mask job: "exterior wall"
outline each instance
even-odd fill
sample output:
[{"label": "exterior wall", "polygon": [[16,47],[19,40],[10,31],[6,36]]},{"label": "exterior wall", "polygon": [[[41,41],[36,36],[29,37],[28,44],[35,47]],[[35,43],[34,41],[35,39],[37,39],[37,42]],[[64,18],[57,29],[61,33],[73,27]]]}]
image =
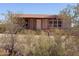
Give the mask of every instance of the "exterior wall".
[{"label": "exterior wall", "polygon": [[48,29],[48,19],[42,19],[42,29]]},{"label": "exterior wall", "polygon": [[36,29],[41,29],[41,25],[42,27],[41,23],[41,19],[37,19],[36,22]]},{"label": "exterior wall", "polygon": [[29,29],[36,29],[36,19],[31,19],[33,18],[27,20],[29,20]]},{"label": "exterior wall", "polygon": [[[54,27],[54,19],[52,18],[53,19],[48,19],[48,29],[53,29]],[[52,22],[52,28],[51,25],[49,23],[51,20]]]},{"label": "exterior wall", "polygon": [[[43,19],[45,18],[41,19],[38,19],[32,18],[27,20],[29,20],[29,29],[49,29],[48,22],[49,19]],[[63,20],[65,19],[60,20],[62,21],[62,27],[60,28],[65,29],[69,29],[71,25],[71,21],[68,19]],[[18,24],[22,25],[23,20],[26,20],[28,18],[24,19],[19,19]],[[23,25],[25,23],[24,21]],[[52,20],[54,20],[53,18]],[[53,26],[52,28],[54,28]]]}]

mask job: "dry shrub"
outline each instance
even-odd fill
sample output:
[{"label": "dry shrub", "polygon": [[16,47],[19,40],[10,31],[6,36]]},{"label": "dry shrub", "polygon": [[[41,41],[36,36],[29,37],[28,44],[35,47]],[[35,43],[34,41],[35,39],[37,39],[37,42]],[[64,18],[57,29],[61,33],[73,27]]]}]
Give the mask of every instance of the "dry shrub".
[{"label": "dry shrub", "polygon": [[[36,32],[31,30],[26,30],[26,34],[14,34],[16,35],[15,38],[16,38],[14,46],[14,50],[17,51],[18,51],[19,55],[25,55],[26,56],[27,55],[32,56],[30,55],[34,56],[38,56],[36,55],[41,56],[49,56],[47,55],[51,56],[55,56],[59,55],[57,56],[68,55],[79,55],[79,37],[70,35],[70,34],[64,32],[66,31],[61,30],[57,30],[59,29],[55,30],[54,30],[50,32],[54,34],[52,35],[47,35],[48,32],[42,31],[40,31],[40,34],[36,34]],[[4,38],[0,38],[0,39],[4,39],[1,41],[0,42],[2,42],[3,45],[3,43],[8,44],[7,42],[11,42],[9,41],[9,37],[2,37]]]},{"label": "dry shrub", "polygon": [[0,33],[4,33],[6,31],[5,24],[0,24]]},{"label": "dry shrub", "polygon": [[76,56],[79,55],[79,38],[78,38],[74,36],[70,36],[70,37],[66,39],[65,44],[66,44],[65,47],[65,55],[68,55],[71,56],[69,55],[74,56],[72,55]]},{"label": "dry shrub", "polygon": [[6,56],[8,54],[5,49],[1,48],[0,49],[0,56]]},{"label": "dry shrub", "polygon": [[[48,35],[45,35],[45,32],[41,31],[41,35],[36,35],[36,34],[29,34],[27,35],[27,34],[24,37],[21,37],[22,40],[18,40],[19,44],[17,44],[17,46],[20,51],[23,52],[23,55],[41,55],[42,56],[42,55],[45,55],[46,56],[46,55],[64,55],[64,48],[62,47],[62,42],[60,37],[59,38],[55,38],[56,36],[55,37],[54,36],[48,36]],[[20,46],[18,47],[18,45]],[[60,38],[60,39],[59,38]],[[56,39],[56,40],[55,40]],[[60,41],[59,40],[60,40]],[[59,42],[59,43],[58,43]],[[21,46],[21,47],[20,47]]]}]

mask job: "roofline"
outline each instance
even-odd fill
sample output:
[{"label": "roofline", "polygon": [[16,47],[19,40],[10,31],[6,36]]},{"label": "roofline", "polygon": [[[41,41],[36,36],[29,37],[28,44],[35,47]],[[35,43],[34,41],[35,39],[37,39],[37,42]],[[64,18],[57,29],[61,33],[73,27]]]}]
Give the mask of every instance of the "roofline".
[{"label": "roofline", "polygon": [[15,17],[23,18],[21,17],[26,18],[51,18],[58,17],[58,15],[46,14],[15,14]]}]

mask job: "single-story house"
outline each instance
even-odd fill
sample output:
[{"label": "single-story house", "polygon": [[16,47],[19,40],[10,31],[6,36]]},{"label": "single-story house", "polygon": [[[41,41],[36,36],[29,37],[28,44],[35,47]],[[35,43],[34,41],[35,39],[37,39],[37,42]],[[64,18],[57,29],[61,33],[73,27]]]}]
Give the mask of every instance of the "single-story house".
[{"label": "single-story house", "polygon": [[22,26],[27,29],[35,29],[39,30],[44,29],[51,29],[56,28],[65,29],[70,28],[70,24],[71,24],[69,19],[65,19],[62,17],[58,15],[53,15],[39,14],[15,14],[16,22],[14,22]]}]

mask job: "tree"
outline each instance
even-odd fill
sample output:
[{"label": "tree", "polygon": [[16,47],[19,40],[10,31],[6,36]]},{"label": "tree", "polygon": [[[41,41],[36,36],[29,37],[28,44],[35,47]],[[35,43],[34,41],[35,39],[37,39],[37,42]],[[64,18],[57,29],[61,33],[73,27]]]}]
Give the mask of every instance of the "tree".
[{"label": "tree", "polygon": [[[18,31],[18,30],[22,28],[17,24],[16,24],[13,22],[14,18],[14,14],[12,12],[8,11],[7,17],[4,19],[7,19],[6,28],[6,35],[10,37],[10,39],[8,38],[4,38],[8,40],[6,41],[10,43],[8,44],[6,44],[4,48],[9,51],[8,52],[9,54],[7,55],[16,55],[18,53],[19,55],[18,51],[19,52],[16,48],[15,44],[16,42],[16,35],[15,35]],[[21,55],[21,54],[20,53],[20,55]]]},{"label": "tree", "polygon": [[72,5],[69,5],[59,13],[65,15],[69,16],[72,23],[72,25],[77,26],[79,26],[79,4],[74,5],[76,4]]}]

